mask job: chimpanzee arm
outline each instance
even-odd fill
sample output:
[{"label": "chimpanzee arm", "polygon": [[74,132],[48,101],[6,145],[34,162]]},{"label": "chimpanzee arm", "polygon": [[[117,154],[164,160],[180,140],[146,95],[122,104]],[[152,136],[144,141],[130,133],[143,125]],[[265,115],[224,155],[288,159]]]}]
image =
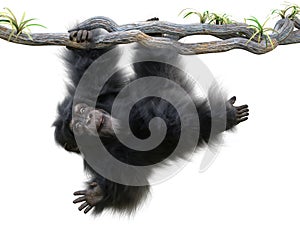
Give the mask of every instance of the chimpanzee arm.
[{"label": "chimpanzee arm", "polygon": [[[103,29],[96,29],[91,31],[83,30],[79,30],[71,32],[69,37],[71,41],[78,42],[85,42],[87,47],[88,48],[90,47],[91,49],[76,49],[68,47],[66,53],[65,51],[64,58],[66,63],[66,67],[70,78],[72,82],[75,87],[77,86],[84,73],[93,62],[98,58],[110,50],[115,47],[111,47],[102,49],[92,49],[93,45],[97,37],[102,34],[108,32]],[[115,56],[113,60],[117,63],[119,57]]]},{"label": "chimpanzee arm", "polygon": [[245,121],[248,119],[249,113],[248,105],[234,106],[236,100],[235,96],[228,100],[225,104],[226,109],[220,110],[221,112],[215,114],[217,115],[212,115],[211,107],[209,105],[207,101],[200,104],[197,108],[198,113],[200,122],[200,142],[202,141],[209,142],[209,140],[213,139],[220,134],[220,133],[233,128],[240,123]]}]

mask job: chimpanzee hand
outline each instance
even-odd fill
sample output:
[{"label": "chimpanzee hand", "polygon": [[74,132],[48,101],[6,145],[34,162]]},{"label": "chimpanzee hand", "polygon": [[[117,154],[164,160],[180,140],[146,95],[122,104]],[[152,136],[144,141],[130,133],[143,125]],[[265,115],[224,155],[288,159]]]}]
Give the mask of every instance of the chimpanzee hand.
[{"label": "chimpanzee hand", "polygon": [[91,41],[92,39],[92,32],[87,30],[76,30],[78,31],[74,31],[70,32],[70,33],[69,37],[71,41],[76,41],[78,43],[87,41]]},{"label": "chimpanzee hand", "polygon": [[91,209],[101,201],[103,197],[103,195],[102,191],[100,187],[96,182],[92,182],[87,190],[78,191],[73,194],[76,196],[83,195],[83,196],[78,198],[73,201],[74,204],[78,203],[83,202],[79,208],[78,208],[80,211],[84,209],[85,207],[84,213],[88,213]]},{"label": "chimpanzee hand", "polygon": [[227,117],[226,130],[230,129],[234,126],[238,124],[247,120],[249,115],[249,110],[248,105],[237,106],[233,106],[236,101],[236,97],[234,96],[228,100],[227,109]]}]

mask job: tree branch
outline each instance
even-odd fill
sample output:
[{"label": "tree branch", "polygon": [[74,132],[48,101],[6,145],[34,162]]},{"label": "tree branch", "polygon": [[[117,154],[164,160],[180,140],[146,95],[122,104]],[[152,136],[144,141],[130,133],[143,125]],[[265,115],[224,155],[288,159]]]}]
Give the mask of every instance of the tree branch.
[{"label": "tree branch", "polygon": [[[136,42],[148,47],[172,47],[176,49],[179,54],[187,55],[223,52],[235,49],[242,49],[255,54],[263,54],[273,50],[279,45],[284,45],[289,44],[300,43],[300,31],[295,29],[299,29],[300,25],[300,21],[297,17],[294,20],[284,19],[279,20],[275,26],[276,31],[270,36],[272,44],[268,41],[266,36],[262,38],[267,41],[263,41],[259,43],[256,37],[249,41],[255,31],[246,24],[239,23],[224,25],[202,24],[176,24],[168,22],[156,21],[141,22],[123,25],[119,25],[109,18],[103,17],[94,17],[83,22],[69,32],[80,29],[91,30],[101,28],[110,32],[106,34],[98,36],[96,40],[96,44],[92,46],[88,43],[77,43],[69,40],[69,33],[39,33],[31,34],[32,39],[24,34],[20,34],[17,38],[13,36],[10,41],[14,43],[39,46],[44,45],[53,45],[64,46],[81,49],[95,48],[96,49],[103,48],[119,44],[124,44]],[[222,40],[200,43],[181,43],[180,39],[192,35],[211,35],[219,38]],[[0,39],[8,40],[12,30],[0,25]],[[146,34],[159,34],[164,37],[152,37]]]}]

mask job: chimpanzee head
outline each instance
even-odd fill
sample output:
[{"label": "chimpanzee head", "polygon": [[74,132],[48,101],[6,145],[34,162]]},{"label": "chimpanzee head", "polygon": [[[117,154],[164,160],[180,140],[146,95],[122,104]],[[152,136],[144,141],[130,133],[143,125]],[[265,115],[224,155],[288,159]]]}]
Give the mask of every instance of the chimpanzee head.
[{"label": "chimpanzee head", "polygon": [[113,120],[109,113],[108,113],[104,110],[100,109],[96,109],[93,107],[88,106],[88,105],[83,103],[79,103],[74,106],[72,119],[70,122],[69,126],[72,132],[76,135],[80,135],[105,136],[109,136],[114,135],[114,132],[112,124]]},{"label": "chimpanzee head", "polygon": [[109,113],[104,110],[91,107],[84,103],[78,103],[73,108],[73,101],[71,97],[65,99],[58,107],[58,116],[56,120],[53,124],[55,128],[55,141],[69,152],[73,152],[80,153],[79,148],[75,140],[75,136],[80,136],[84,135],[91,136],[96,136],[105,137],[114,136],[114,130],[112,124],[117,125],[118,123]]}]

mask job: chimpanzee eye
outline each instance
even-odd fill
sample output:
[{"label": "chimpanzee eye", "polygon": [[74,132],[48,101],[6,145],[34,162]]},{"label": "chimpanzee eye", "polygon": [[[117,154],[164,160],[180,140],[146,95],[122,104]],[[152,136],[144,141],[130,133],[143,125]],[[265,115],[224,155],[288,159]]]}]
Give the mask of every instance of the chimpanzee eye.
[{"label": "chimpanzee eye", "polygon": [[77,130],[82,128],[82,124],[79,122],[78,121],[75,125],[75,129],[77,129]]},{"label": "chimpanzee eye", "polygon": [[82,114],[85,112],[85,107],[81,107],[79,111],[81,115]]}]

